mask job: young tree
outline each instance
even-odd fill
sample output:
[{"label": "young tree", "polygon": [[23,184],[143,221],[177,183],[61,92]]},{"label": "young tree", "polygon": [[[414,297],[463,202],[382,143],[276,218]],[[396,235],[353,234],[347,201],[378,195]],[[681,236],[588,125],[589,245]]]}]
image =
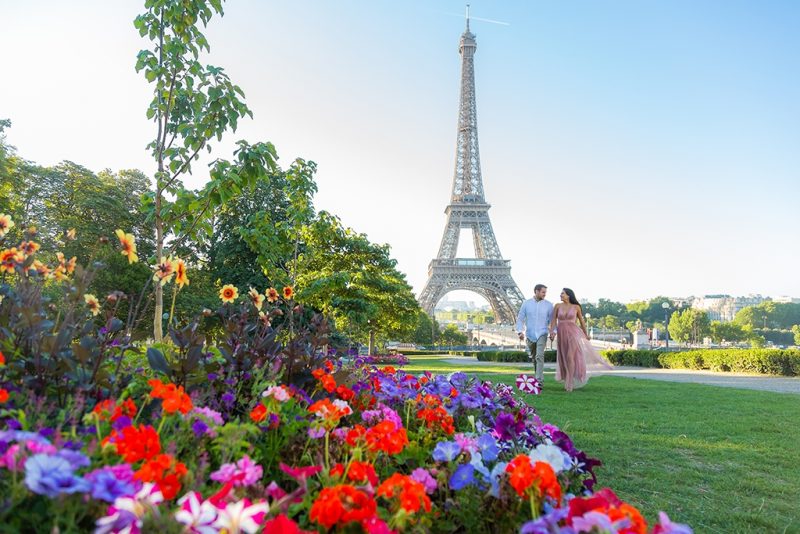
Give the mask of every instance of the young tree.
[{"label": "young tree", "polygon": [[[184,188],[182,179],[192,171],[192,164],[203,150],[210,152],[212,139],[220,140],[229,129],[235,132],[239,119],[253,114],[243,101],[244,94],[240,88],[233,84],[222,68],[200,64],[200,52],[211,50],[202,29],[215,14],[222,16],[222,0],[146,0],[146,12],[136,18],[134,23],[140,34],[151,41],[150,48],[139,51],[136,67],[153,86],[153,98],[147,110],[147,117],[155,122],[156,135],[148,146],[156,165],[154,188],[147,196],[143,205],[155,228],[155,262],[167,256],[189,238],[193,238],[202,231],[209,235],[212,230],[210,222],[215,210],[244,188],[253,186],[256,179],[275,169],[275,151],[271,144],[238,142],[234,163],[218,159],[210,166],[208,183],[201,190],[191,191]],[[155,312],[153,333],[156,342],[162,339],[163,292],[160,284],[155,284]]]}]

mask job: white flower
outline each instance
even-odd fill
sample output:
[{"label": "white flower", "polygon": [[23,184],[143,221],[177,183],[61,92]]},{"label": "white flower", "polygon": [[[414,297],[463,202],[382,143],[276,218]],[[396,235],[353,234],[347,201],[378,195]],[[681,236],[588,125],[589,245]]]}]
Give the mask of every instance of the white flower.
[{"label": "white flower", "polygon": [[212,525],[217,517],[217,509],[208,501],[200,502],[197,492],[190,492],[180,499],[178,503],[182,508],[174,514],[175,520],[187,526],[190,532],[200,534],[215,534],[219,531]]},{"label": "white flower", "polygon": [[262,397],[267,397],[271,396],[280,402],[284,402],[288,400],[290,396],[287,390],[282,386],[270,386],[266,391],[262,393]]},{"label": "white flower", "polygon": [[556,473],[564,471],[571,463],[571,459],[557,446],[550,443],[544,443],[538,445],[530,451],[529,456],[532,462],[540,461],[549,464]]},{"label": "white flower", "polygon": [[352,410],[347,402],[341,399],[335,399],[332,404],[337,407],[340,411],[346,415],[352,414]]},{"label": "white flower", "polygon": [[219,510],[219,514],[212,526],[226,529],[227,534],[238,534],[242,532],[249,534],[253,534],[260,529],[260,525],[254,520],[254,516],[268,511],[269,507],[265,502],[261,502],[247,506],[245,500],[232,503],[228,503],[225,509]]},{"label": "white flower", "polygon": [[[147,483],[132,497],[119,497],[114,501],[113,506],[117,511],[110,515],[97,520],[95,534],[107,534],[111,532],[125,534],[136,531],[142,526],[142,518],[151,510],[155,509],[157,505],[163,501],[163,494],[151,483]],[[125,516],[119,512],[129,512]],[[129,514],[134,515],[132,519]],[[132,529],[136,526],[137,530]]]}]

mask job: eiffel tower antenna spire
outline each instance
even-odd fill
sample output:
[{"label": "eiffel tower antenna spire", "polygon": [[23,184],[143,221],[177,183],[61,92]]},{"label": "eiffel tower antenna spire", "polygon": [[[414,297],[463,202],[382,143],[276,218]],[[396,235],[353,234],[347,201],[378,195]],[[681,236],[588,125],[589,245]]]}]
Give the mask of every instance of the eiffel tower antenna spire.
[{"label": "eiffel tower antenna spire", "polygon": [[[447,221],[437,257],[429,265],[428,281],[419,298],[420,304],[432,316],[436,305],[446,293],[457,289],[473,291],[485,297],[491,306],[498,323],[513,323],[524,298],[510,274],[510,262],[502,258],[488,214],[490,205],[485,201],[479,154],[474,69],[474,55],[477,48],[475,37],[469,30],[469,5],[467,5],[466,28],[460,39],[459,48],[462,65],[456,155],[451,200],[445,211]],[[471,229],[475,254],[474,258],[456,258],[461,228]]]}]

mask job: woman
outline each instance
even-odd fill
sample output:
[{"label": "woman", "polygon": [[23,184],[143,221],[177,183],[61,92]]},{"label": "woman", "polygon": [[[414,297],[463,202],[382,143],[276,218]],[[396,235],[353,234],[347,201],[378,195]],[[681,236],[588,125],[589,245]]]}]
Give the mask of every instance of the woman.
[{"label": "woman", "polygon": [[[573,291],[568,288],[564,288],[560,296],[561,302],[555,306],[549,328],[551,340],[557,330],[557,361],[556,380],[564,383],[566,391],[570,392],[575,388],[580,388],[588,382],[587,366],[610,368],[612,367],[596,352],[589,341],[581,306],[577,300]],[[580,322],[580,328],[576,321]]]}]

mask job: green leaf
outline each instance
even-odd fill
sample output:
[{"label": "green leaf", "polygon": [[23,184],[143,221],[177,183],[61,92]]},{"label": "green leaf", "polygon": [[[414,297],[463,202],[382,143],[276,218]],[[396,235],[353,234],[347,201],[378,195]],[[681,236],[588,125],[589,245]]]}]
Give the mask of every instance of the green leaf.
[{"label": "green leaf", "polygon": [[154,348],[151,347],[147,349],[146,355],[151,368],[155,371],[168,376],[170,375],[170,368],[162,352]]}]

